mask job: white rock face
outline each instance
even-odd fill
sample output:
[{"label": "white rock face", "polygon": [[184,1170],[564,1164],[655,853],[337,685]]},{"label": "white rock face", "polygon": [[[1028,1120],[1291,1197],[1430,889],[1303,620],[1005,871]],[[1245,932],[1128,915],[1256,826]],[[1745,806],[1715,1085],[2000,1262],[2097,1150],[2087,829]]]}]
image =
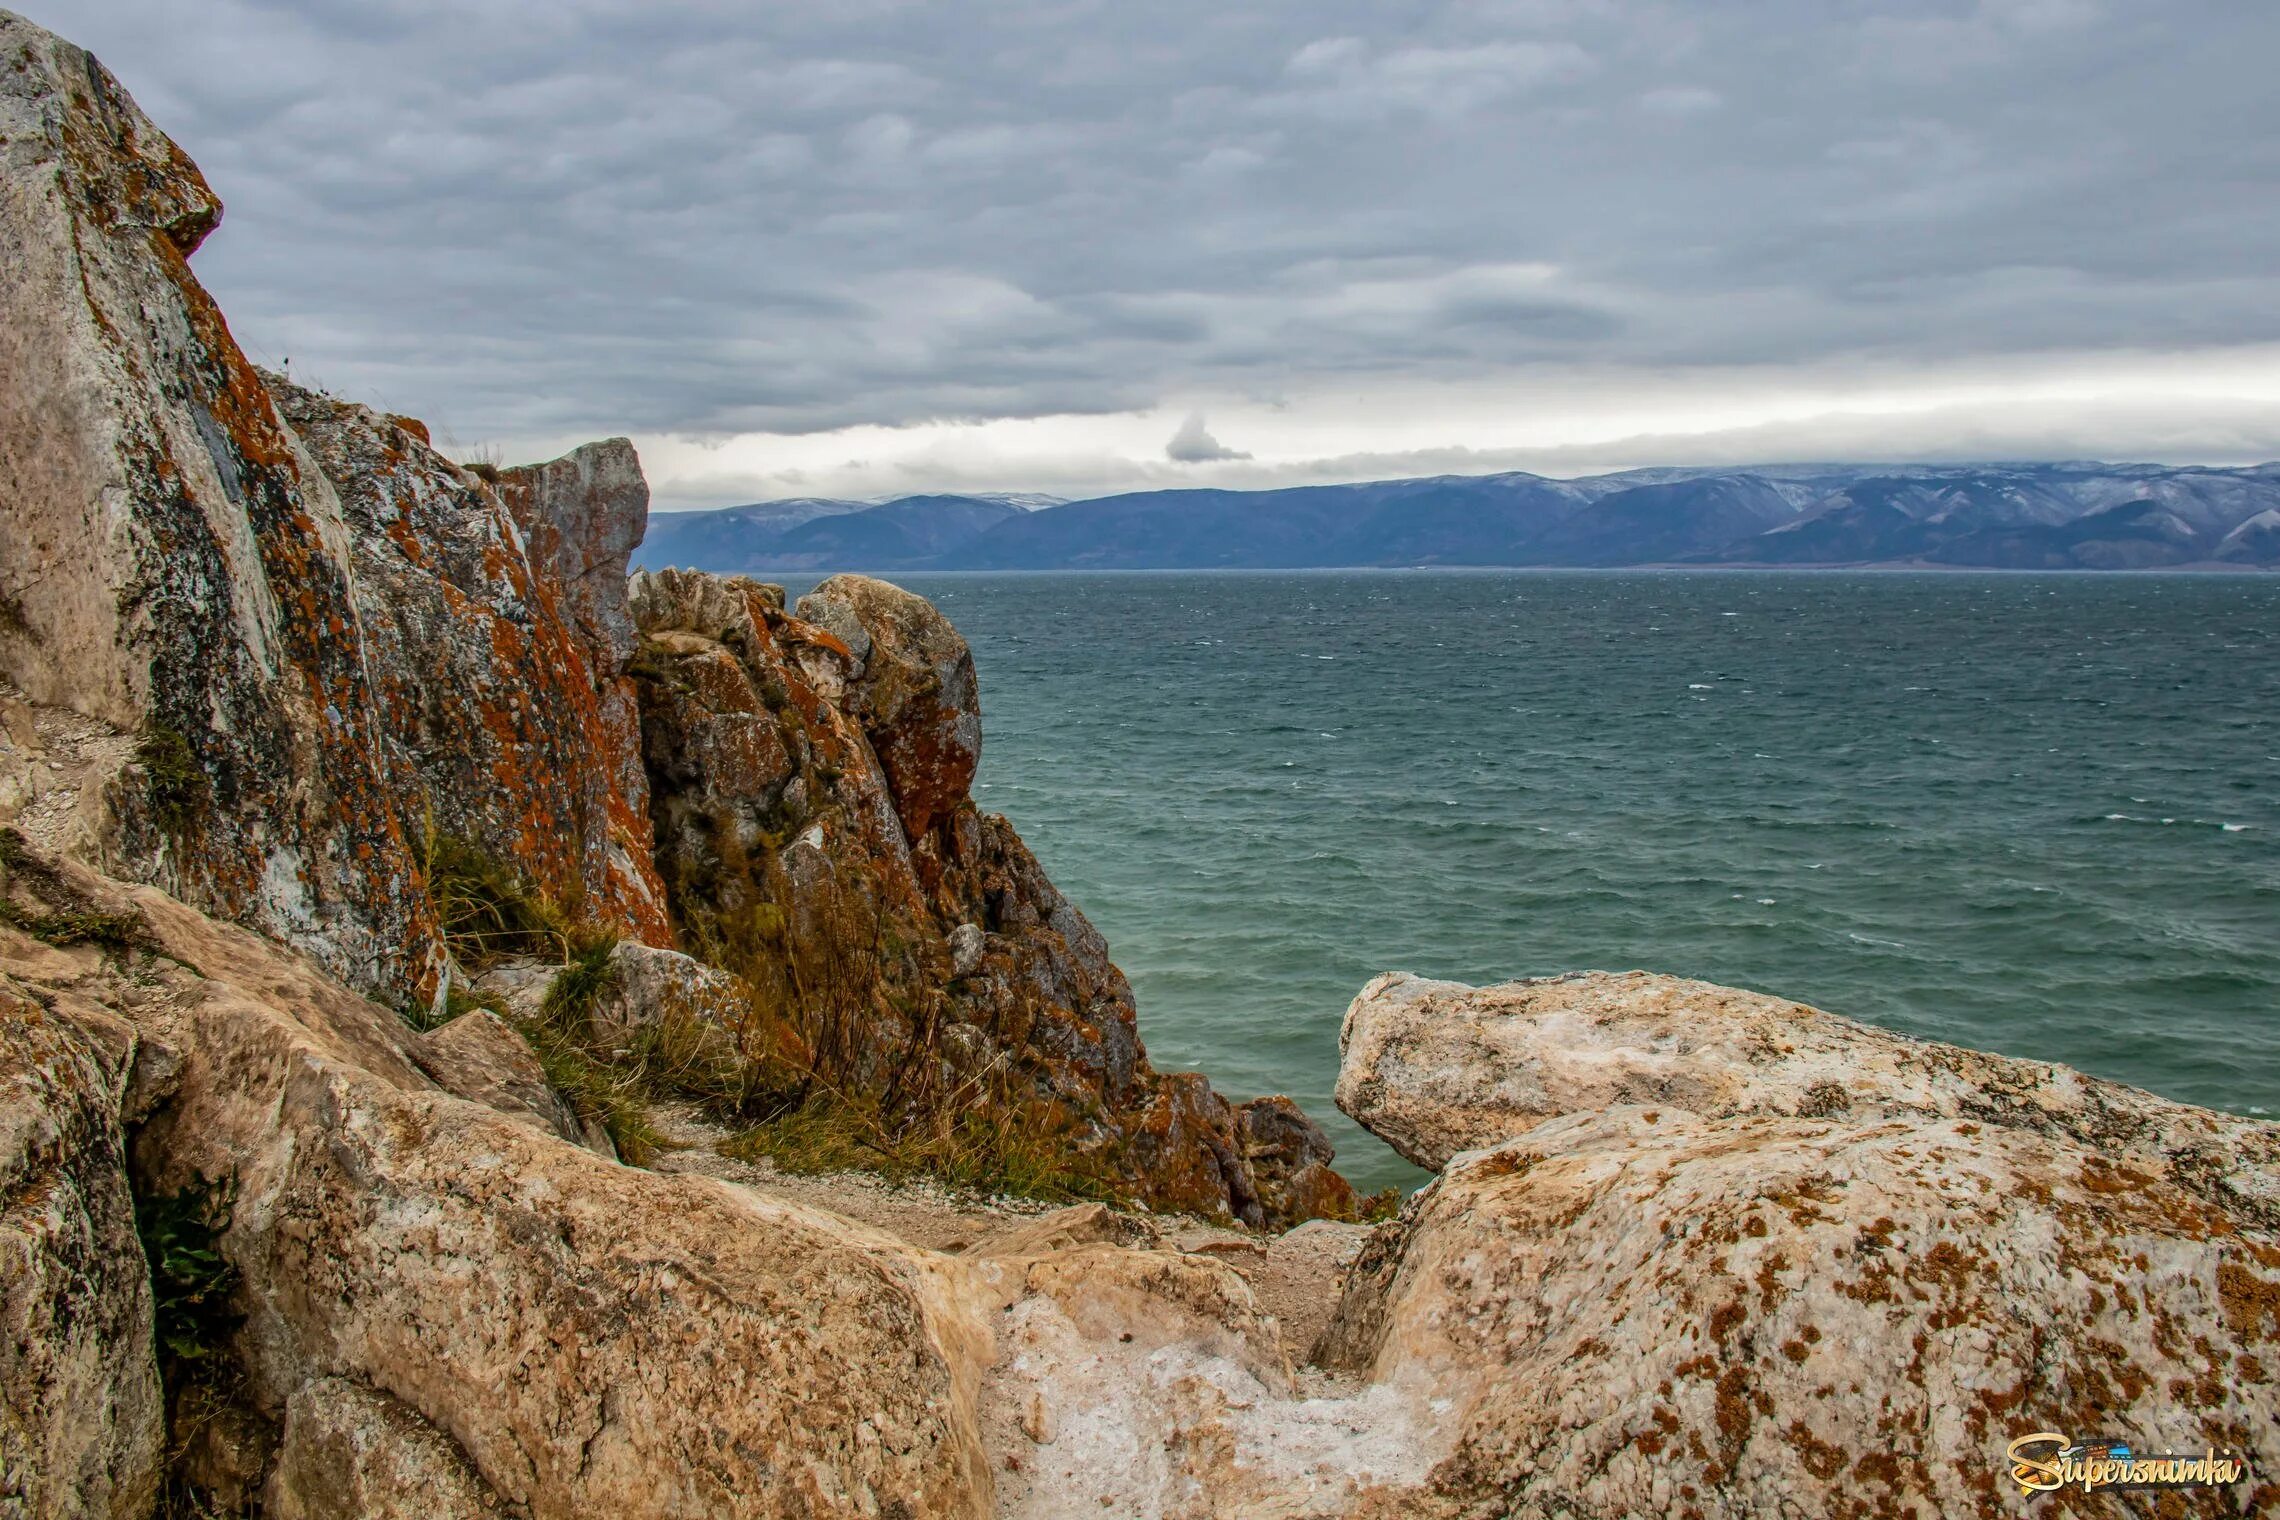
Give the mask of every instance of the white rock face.
[{"label": "white rock face", "polygon": [[1344,1016],[1338,1105],[1416,1163],[1437,1169],[1458,1152],[1498,1144],[1553,1116],[1631,1105],[1664,1105],[1712,1117],[1778,1115],[1864,1122],[1887,1118],[1961,1119],[2075,1140],[2163,1175],[2216,1207],[2280,1229],[2280,1127],[2170,1101],[2057,1064],[2017,1059],[1911,1038],[1763,994],[1641,972],[1592,972],[1478,988],[1393,973],[1369,982]]},{"label": "white rock face", "polygon": [[[1710,1516],[2007,1513],[2002,1447],[2030,1430],[2118,1432],[2163,1453],[2235,1445],[2266,1473],[2280,1462],[2280,1390],[2271,1378],[2280,1325],[2265,1306],[2280,1283],[2280,1254],[2160,1178],[2070,1141],[1962,1121],[1854,1123],[1763,1117],[1710,1121],[1677,1110],[1628,1108],[1552,1120],[1501,1146],[1458,1156],[1353,1280],[1325,1349],[1385,1384],[1424,1383],[1449,1400],[1458,1438],[1414,1514],[1539,1513],[1602,1517],[1671,1512]],[[2218,1496],[2229,1514],[2247,1493]]]},{"label": "white rock face", "polygon": [[[1408,1514],[2004,1514],[2001,1447],[2027,1431],[2119,1432],[2159,1452],[2237,1446],[2259,1473],[2280,1470],[2280,1247],[2270,1221],[2278,1127],[2197,1110],[2058,1067],[1912,1041],[1775,998],[1639,973],[1546,979],[1481,989],[1390,975],[1368,985],[1347,1014],[1340,1105],[1415,1157],[1447,1168],[1364,1253],[1317,1355],[1387,1386],[1428,1388],[1460,1434]],[[2247,1513],[2280,1493],[2245,1484],[2204,1512]]]}]

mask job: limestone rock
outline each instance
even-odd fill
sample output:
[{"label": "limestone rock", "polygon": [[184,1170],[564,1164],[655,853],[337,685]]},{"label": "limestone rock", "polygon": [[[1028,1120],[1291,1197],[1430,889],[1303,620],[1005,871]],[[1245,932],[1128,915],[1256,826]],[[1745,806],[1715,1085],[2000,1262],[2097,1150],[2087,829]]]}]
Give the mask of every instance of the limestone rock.
[{"label": "limestone rock", "polygon": [[345,1379],[322,1378],[303,1385],[288,1398],[281,1445],[263,1497],[263,1513],[275,1520],[473,1520],[503,1512],[498,1499],[449,1439],[399,1401]]},{"label": "limestone rock", "polygon": [[1161,1234],[1141,1218],[1094,1203],[1060,1209],[1012,1227],[974,1243],[965,1254],[972,1256],[1027,1257],[1098,1244],[1151,1249],[1161,1244]]},{"label": "limestone rock", "polygon": [[33,699],[165,740],[168,773],[127,776],[110,831],[137,870],[220,912],[295,938],[365,986],[423,982],[436,968],[434,929],[405,832],[392,809],[379,720],[364,664],[339,502],[283,421],[186,262],[222,210],[196,169],[91,56],[14,15],[0,12],[0,310],[0,542],[0,671]]},{"label": "limestone rock", "polygon": [[[148,1513],[156,1495],[164,1430],[162,1401],[152,1338],[153,1304],[127,1180],[123,1112],[135,1043],[127,1028],[112,1021],[92,1035],[88,1022],[46,1008],[15,978],[0,972],[0,1508],[27,1515],[138,1517]],[[32,943],[0,927],[0,958],[41,959]]]},{"label": "limestone rock", "polygon": [[885,582],[857,575],[836,575],[824,581],[797,603],[800,616],[837,636],[854,655],[848,699],[882,765],[907,837],[916,841],[967,797],[981,753],[981,718],[973,660],[967,642],[930,602]]},{"label": "limestone rock", "polygon": [[[1446,1412],[1432,1475],[1414,1492],[1374,1513],[1429,1516],[1560,1515],[2003,1514],[2016,1502],[2000,1460],[2007,1440],[2034,1430],[2127,1435],[2145,1450],[2202,1452],[2209,1443],[2243,1449],[2257,1475],[2280,1469],[2280,1244],[2156,1173],[2066,1137],[1954,1119],[1703,1118],[1675,1108],[1626,1107],[1550,1120],[1501,1145],[1459,1155],[1360,1261],[1322,1352],[1386,1386],[1420,1389]],[[2199,1495],[2179,1513],[2248,1513],[2259,1501],[2241,1493]]]},{"label": "limestone rock", "polygon": [[2075,1140],[2163,1175],[2210,1205],[2280,1229],[2280,1127],[2173,1102],[2064,1067],[1913,1039],[1785,1000],[1701,982],[1634,972],[1577,974],[1479,988],[1391,973],[1366,985],[1345,1015],[1338,1105],[1418,1164],[1437,1168],[1459,1151],[1497,1144],[1549,1117],[1631,1104],[1666,1105],[1713,1117],[1752,1114],[1848,1119],[1959,1119]]}]

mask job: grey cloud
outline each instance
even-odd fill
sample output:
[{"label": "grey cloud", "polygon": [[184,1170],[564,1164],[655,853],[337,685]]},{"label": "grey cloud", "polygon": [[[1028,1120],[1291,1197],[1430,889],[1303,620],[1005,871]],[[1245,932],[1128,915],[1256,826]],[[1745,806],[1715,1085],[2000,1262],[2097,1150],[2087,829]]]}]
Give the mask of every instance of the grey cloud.
[{"label": "grey cloud", "polygon": [[2048,350],[2236,344],[2280,340],[2280,262],[2278,8],[2204,0],[1765,0],[1462,0],[1394,8],[1352,0],[1171,0],[1147,8],[1031,0],[752,6],[727,0],[506,0],[470,7],[425,0],[18,0],[101,55],[204,167],[230,214],[197,263],[249,347],[472,438],[776,430],[1119,410],[1182,396],[1303,391],[1334,376],[1458,380],[1575,359],[1655,370],[1867,360],[1955,366]]},{"label": "grey cloud", "polygon": [[1205,417],[1200,413],[1190,413],[1166,444],[1165,456],[1175,462],[1185,464],[1246,460],[1252,458],[1250,454],[1232,449],[1220,443],[1207,429]]}]

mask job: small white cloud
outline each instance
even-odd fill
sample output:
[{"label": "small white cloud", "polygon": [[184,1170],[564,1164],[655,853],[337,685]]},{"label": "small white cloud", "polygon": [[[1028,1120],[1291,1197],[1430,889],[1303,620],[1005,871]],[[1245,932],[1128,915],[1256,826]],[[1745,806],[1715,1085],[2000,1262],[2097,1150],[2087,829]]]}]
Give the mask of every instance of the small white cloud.
[{"label": "small white cloud", "polygon": [[1204,415],[1198,411],[1188,415],[1166,445],[1165,451],[1167,458],[1180,463],[1195,463],[1249,459],[1252,455],[1223,446],[1207,429]]},{"label": "small white cloud", "polygon": [[1639,99],[1640,107],[1651,114],[1674,117],[1692,116],[1716,110],[1724,104],[1724,97],[1716,91],[1698,87],[1667,87],[1646,92]]}]

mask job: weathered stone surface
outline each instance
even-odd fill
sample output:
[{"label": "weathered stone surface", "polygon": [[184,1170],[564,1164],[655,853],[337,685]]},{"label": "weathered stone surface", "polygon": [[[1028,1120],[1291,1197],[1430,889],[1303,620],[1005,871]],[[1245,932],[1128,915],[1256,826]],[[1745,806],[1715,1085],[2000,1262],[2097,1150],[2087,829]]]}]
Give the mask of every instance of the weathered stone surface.
[{"label": "weathered stone surface", "polygon": [[409,1052],[414,1063],[448,1092],[537,1126],[570,1141],[583,1143],[583,1136],[574,1114],[548,1085],[543,1068],[525,1037],[490,1009],[476,1008],[411,1041]]},{"label": "weathered stone surface", "polygon": [[179,1053],[180,1072],[135,1141],[138,1184],[168,1193],[198,1178],[226,1185],[234,1202],[219,1246],[238,1273],[242,1325],[229,1341],[254,1407],[289,1424],[294,1399],[312,1384],[340,1377],[395,1400],[450,1442],[501,1501],[538,1517],[822,1514],[982,1515],[989,1506],[972,1401],[990,1346],[986,1328],[933,1258],[840,1220],[767,1201],[709,1178],[664,1176],[608,1163],[541,1130],[440,1092],[416,1067],[402,1023],[290,955],[146,889],[127,891],[75,872],[73,879],[103,908],[141,912],[158,955],[127,964],[89,948],[55,952],[0,935],[0,973],[64,1008],[109,1008]]},{"label": "weathered stone surface", "polygon": [[[14,978],[0,971],[0,1514],[129,1517],[147,1515],[156,1495],[163,1437],[163,1407],[152,1339],[152,1299],[127,1182],[123,1112],[135,1045],[130,1031],[110,1020],[97,1027],[43,1007]],[[40,948],[0,927],[0,957],[40,959]]]},{"label": "weathered stone surface", "polygon": [[1101,1244],[1147,1249],[1161,1244],[1161,1233],[1140,1217],[1093,1203],[1059,1209],[1014,1226],[974,1243],[965,1254],[973,1256],[1025,1257]]},{"label": "weathered stone surface", "polygon": [[798,602],[799,615],[845,641],[853,657],[847,697],[886,774],[906,835],[915,842],[967,799],[981,754],[982,726],[974,666],[968,643],[930,602],[888,583],[854,574],[829,577]]},{"label": "weathered stone surface", "polygon": [[1350,1183],[1330,1167],[1335,1151],[1326,1134],[1287,1096],[1275,1095],[1247,1101],[1235,1110],[1242,1155],[1253,1176],[1265,1215],[1281,1221],[1321,1218],[1352,1218],[1358,1201]]},{"label": "weathered stone surface", "polygon": [[178,776],[131,775],[117,797],[118,850],[136,871],[212,908],[298,941],[367,986],[424,981],[437,965],[433,929],[405,833],[391,807],[379,725],[363,662],[339,503],[282,420],[185,260],[220,217],[220,205],[192,165],[92,57],[16,16],[0,13],[0,330],[0,608],[0,671],[36,701],[74,709],[132,733],[150,726],[175,739],[186,765]]},{"label": "weathered stone surface", "polygon": [[342,1378],[323,1378],[301,1386],[287,1401],[282,1441],[263,1496],[263,1514],[271,1520],[472,1520],[504,1512],[497,1498],[450,1440],[401,1402]]},{"label": "weathered stone surface", "polygon": [[[2002,1452],[2009,1439],[2036,1430],[2126,1437],[2144,1451],[2245,1450],[2256,1474],[2280,1472],[2280,1244],[2156,1173],[2067,1138],[1964,1120],[1707,1119],[1673,1108],[1626,1107],[1550,1120],[1499,1146],[1458,1156],[1360,1261],[1322,1352],[1390,1388],[1413,1388],[1445,1410],[1431,1476],[1415,1490],[1360,1512],[1403,1516],[2010,1514]],[[2179,1495],[2169,1513],[2249,1514],[2280,1490]]]},{"label": "weathered stone surface", "polygon": [[[439,1092],[422,1073],[428,1043],[298,958],[147,889],[125,889],[65,867],[67,881],[99,909],[141,914],[149,952],[58,951],[0,934],[0,976],[82,1019],[113,1017],[170,1054],[164,1080],[152,1082],[134,1164],[142,1187],[165,1192],[204,1179],[232,1198],[220,1248],[237,1272],[240,1325],[223,1350],[242,1369],[247,1404],[228,1417],[251,1434],[201,1473],[288,1515],[408,1513],[420,1493],[437,1515],[509,1512],[532,1516],[945,1515],[1103,1513],[1273,1513],[1273,1494],[1357,1492],[1349,1429],[1361,1409],[1380,1411],[1363,1446],[1381,1462],[1412,1462],[1414,1408],[1379,1394],[1363,1405],[1297,1401],[1274,1331],[1242,1277],[1222,1261],[1154,1247],[1155,1231],[1094,1206],[1047,1217],[963,1258],[922,1251],[869,1228],[703,1177],[662,1175],[605,1163],[546,1131]],[[1030,1485],[1064,1457],[1080,1476]]]},{"label": "weathered stone surface", "polygon": [[31,697],[149,737],[143,764],[118,776],[87,854],[307,949],[361,988],[397,1001],[429,992],[443,961],[418,857],[430,827],[472,843],[551,894],[637,939],[670,937],[649,853],[647,807],[623,662],[627,626],[614,576],[646,510],[635,461],[621,440],[516,474],[509,483],[544,552],[536,562],[498,495],[429,448],[418,426],[263,379],[248,363],[186,263],[221,208],[191,164],[88,55],[12,15],[0,15],[0,349],[0,674]]},{"label": "weathered stone surface", "polygon": [[1785,1000],[1696,981],[1633,972],[1576,974],[1479,988],[1391,973],[1369,983],[1347,1011],[1337,1101],[1344,1110],[1419,1164],[1437,1168],[1456,1152],[1496,1144],[1552,1116],[1632,1104],[1667,1105],[1714,1117],[1754,1114],[1848,1119],[1964,1119],[2074,1140],[2159,1173],[2210,1204],[2268,1228],[2280,1228],[2280,1127],[2177,1103],[2064,1067],[1913,1039]]},{"label": "weathered stone surface", "polygon": [[506,476],[497,492],[385,415],[302,388],[272,373],[263,377],[286,420],[330,481],[345,515],[354,600],[400,816],[409,832],[438,835],[472,847],[591,920],[634,937],[669,941],[662,891],[655,874],[632,688],[622,675],[630,644],[623,559],[646,519],[646,489],[630,446],[620,439]]}]

